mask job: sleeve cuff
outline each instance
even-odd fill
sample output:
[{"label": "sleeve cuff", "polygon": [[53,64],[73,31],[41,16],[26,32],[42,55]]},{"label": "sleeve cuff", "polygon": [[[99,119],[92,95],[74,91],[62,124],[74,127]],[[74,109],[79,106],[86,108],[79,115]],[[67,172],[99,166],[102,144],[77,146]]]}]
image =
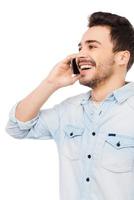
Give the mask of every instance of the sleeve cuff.
[{"label": "sleeve cuff", "polygon": [[18,101],[12,108],[10,111],[9,116],[10,120],[15,123],[17,123],[20,129],[24,130],[28,130],[29,129],[36,124],[40,114],[40,111],[37,115],[37,116],[32,119],[25,122],[23,122],[19,120],[15,117],[16,108],[19,103]]}]

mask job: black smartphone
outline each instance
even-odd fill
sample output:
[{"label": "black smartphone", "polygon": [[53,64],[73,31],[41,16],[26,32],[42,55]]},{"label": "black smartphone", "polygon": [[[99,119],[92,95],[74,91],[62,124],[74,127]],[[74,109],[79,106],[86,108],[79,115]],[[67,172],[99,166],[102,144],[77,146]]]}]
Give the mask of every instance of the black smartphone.
[{"label": "black smartphone", "polygon": [[71,65],[73,73],[74,74],[80,74],[79,67],[77,64],[76,59],[77,58],[75,58],[71,60]]}]

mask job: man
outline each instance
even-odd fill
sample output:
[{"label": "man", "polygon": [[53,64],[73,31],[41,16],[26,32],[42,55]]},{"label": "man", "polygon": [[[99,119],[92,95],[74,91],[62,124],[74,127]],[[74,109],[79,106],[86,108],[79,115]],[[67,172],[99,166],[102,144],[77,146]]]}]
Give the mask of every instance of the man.
[{"label": "man", "polygon": [[[66,58],[62,61],[58,63],[36,89],[13,107],[10,113],[10,117],[6,129],[9,134],[16,138],[54,139],[57,145],[60,161],[60,196],[61,200],[134,200],[134,107],[134,83],[125,81],[126,74],[133,64],[134,58],[134,31],[133,27],[127,19],[123,17],[114,14],[102,12],[95,12],[89,18],[89,22],[87,31],[83,35],[79,45],[79,53],[71,55]],[[75,83],[78,79],[80,84],[93,88],[87,92],[69,98],[49,109],[40,110],[41,107],[54,92],[58,89]],[[71,70],[70,63],[73,58],[79,59],[79,68],[80,74],[73,76]],[[84,68],[88,69],[82,70]]]}]

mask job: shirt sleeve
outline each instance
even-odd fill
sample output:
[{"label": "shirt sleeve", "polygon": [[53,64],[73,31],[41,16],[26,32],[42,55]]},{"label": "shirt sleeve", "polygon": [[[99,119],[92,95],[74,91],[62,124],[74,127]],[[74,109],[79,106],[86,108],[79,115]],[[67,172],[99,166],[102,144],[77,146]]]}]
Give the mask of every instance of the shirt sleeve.
[{"label": "shirt sleeve", "polygon": [[62,108],[64,103],[57,104],[53,106],[54,107],[48,109],[40,110],[36,117],[28,121],[24,122],[20,121],[15,117],[15,113],[18,102],[12,108],[9,114],[9,119],[6,126],[6,131],[7,133],[15,138],[19,138],[20,139],[24,138],[43,139],[56,139],[56,135],[60,125],[60,113],[62,112]]}]

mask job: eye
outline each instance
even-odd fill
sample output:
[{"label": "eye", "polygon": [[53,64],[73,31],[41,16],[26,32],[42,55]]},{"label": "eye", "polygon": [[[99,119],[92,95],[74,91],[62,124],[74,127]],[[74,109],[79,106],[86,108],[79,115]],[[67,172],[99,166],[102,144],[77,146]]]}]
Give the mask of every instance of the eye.
[{"label": "eye", "polygon": [[88,45],[89,49],[97,48],[93,45],[89,45],[89,47]]},{"label": "eye", "polygon": [[[94,48],[98,48],[97,47],[93,45],[89,45],[88,47],[90,50]],[[78,51],[81,51],[82,49],[82,47],[80,47],[79,46]]]}]

